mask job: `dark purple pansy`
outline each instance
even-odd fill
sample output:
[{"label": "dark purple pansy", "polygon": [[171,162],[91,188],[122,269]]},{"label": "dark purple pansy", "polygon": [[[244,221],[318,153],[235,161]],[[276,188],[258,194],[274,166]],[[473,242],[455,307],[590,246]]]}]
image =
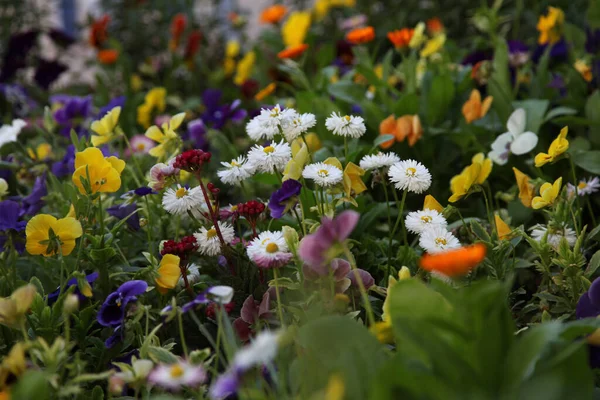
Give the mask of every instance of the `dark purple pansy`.
[{"label": "dark purple pansy", "polygon": [[126,309],[128,304],[137,300],[137,296],[145,293],[148,285],[145,281],[139,280],[133,280],[123,284],[114,292],[108,295],[98,312],[97,319],[101,325],[109,327],[115,327],[121,325],[124,321]]},{"label": "dark purple pansy", "polygon": [[[367,290],[374,285],[375,282],[373,277],[369,272],[362,269],[355,269],[362,282],[364,288]],[[353,287],[358,289],[359,287],[355,271],[349,271],[346,277],[351,281]]]},{"label": "dark purple pansy", "polygon": [[600,52],[600,28],[596,29],[587,28],[586,33],[586,37],[585,48],[587,52],[592,54],[596,54]]},{"label": "dark purple pansy", "polygon": [[516,40],[509,40],[507,44],[508,44],[509,58],[510,65],[513,67],[519,67],[523,65],[529,61],[530,54],[529,53],[529,47],[524,43],[520,41]]},{"label": "dark purple pansy", "polygon": [[194,148],[203,150],[207,151],[209,147],[208,141],[206,137],[207,130],[205,125],[202,119],[196,119],[189,122],[187,126],[187,140],[191,141]]},{"label": "dark purple pansy", "polygon": [[10,238],[17,252],[21,253],[24,251],[23,232],[25,229],[27,222],[20,220],[20,206],[17,202],[10,200],[6,200],[1,202],[0,203],[0,252],[4,252],[4,247],[9,238]]},{"label": "dark purple pansy", "polygon": [[[53,292],[48,295],[47,298],[48,305],[52,305],[58,298],[60,294],[60,287]],[[88,275],[86,277],[87,282],[91,285],[99,276],[98,271]],[[84,302],[87,298],[81,292],[78,287],[74,290],[74,294],[78,296],[80,302]],[[66,284],[65,290],[72,286],[77,285],[77,278],[73,278],[68,280]]]},{"label": "dark purple pansy", "polygon": [[57,61],[53,60],[50,61],[46,60],[39,60],[35,70],[34,79],[38,86],[42,88],[47,90],[50,86],[62,73],[68,69],[65,65]]},{"label": "dark purple pansy", "polygon": [[62,160],[53,163],[51,169],[52,172],[56,177],[61,178],[73,174],[74,170],[75,152],[75,148],[73,145],[69,145],[64,156]]},{"label": "dark purple pansy", "polygon": [[558,90],[561,97],[564,97],[566,94],[566,84],[564,79],[561,74],[555,73],[554,74],[553,72],[551,81],[546,85],[550,88]]},{"label": "dark purple pansy", "polygon": [[482,61],[491,60],[493,55],[493,51],[488,49],[489,50],[477,50],[470,53],[465,56],[461,62],[461,64],[466,66],[469,65],[473,66],[477,64]]},{"label": "dark purple pansy", "polygon": [[212,126],[215,129],[220,129],[229,121],[236,123],[240,122],[246,117],[247,113],[244,109],[239,108],[241,101],[237,100],[230,104],[221,104],[222,91],[218,89],[206,89],[202,95],[205,111],[202,116],[202,120],[207,124]]},{"label": "dark purple pansy", "polygon": [[562,62],[567,61],[569,47],[567,43],[563,38],[561,40],[552,45],[542,45],[537,46],[532,55],[532,60],[537,64],[545,52],[547,47],[551,46],[550,51],[550,57],[552,61],[557,62]]},{"label": "dark purple pansy", "polygon": [[59,105],[60,107],[54,113],[54,117],[60,128],[60,133],[68,138],[72,128],[80,136],[86,132],[85,126],[87,126],[87,119],[91,116],[92,106],[92,100],[91,96],[79,97],[80,96],[58,95],[50,96],[50,100],[53,105]]},{"label": "dark purple pansy", "polygon": [[129,204],[124,204],[112,206],[107,209],[108,214],[116,218],[121,220],[127,218],[126,222],[129,227],[135,231],[138,231],[140,228],[140,219],[138,213],[136,212],[137,208],[136,202]]},{"label": "dark purple pansy", "polygon": [[46,196],[48,193],[46,185],[46,174],[36,177],[36,179],[33,188],[30,194],[22,199],[22,206],[20,210],[20,216],[37,214],[44,204],[42,198]]},{"label": "dark purple pansy", "polygon": [[119,96],[110,100],[104,107],[100,108],[100,109],[97,115],[97,119],[101,118],[111,110],[116,107],[124,107],[126,99],[126,97],[124,96]]},{"label": "dark purple pansy", "polygon": [[133,190],[133,193],[138,196],[142,197],[150,194],[154,194],[158,193],[156,192],[149,187],[147,186],[143,186]]},{"label": "dark purple pansy", "polygon": [[0,82],[6,82],[11,80],[19,69],[26,67],[28,63],[26,63],[29,51],[35,46],[39,31],[34,30],[19,33],[12,35],[4,48],[6,49],[3,56],[2,68],[0,68]]},{"label": "dark purple pansy", "polygon": [[282,187],[272,194],[268,205],[273,218],[280,218],[288,211],[296,205],[298,200],[297,197],[300,193],[303,185],[298,181],[293,179],[288,179],[282,183]]},{"label": "dark purple pansy", "polygon": [[238,391],[239,386],[241,382],[241,373],[235,369],[230,369],[218,377],[210,389],[210,398],[215,399],[225,399],[234,394]]},{"label": "dark purple pansy", "polygon": [[[576,309],[576,319],[593,318],[600,316],[600,279],[596,279],[591,285],[587,292],[582,295],[579,300]],[[600,346],[590,345],[588,346],[589,352],[589,363],[592,368],[600,368]]]}]

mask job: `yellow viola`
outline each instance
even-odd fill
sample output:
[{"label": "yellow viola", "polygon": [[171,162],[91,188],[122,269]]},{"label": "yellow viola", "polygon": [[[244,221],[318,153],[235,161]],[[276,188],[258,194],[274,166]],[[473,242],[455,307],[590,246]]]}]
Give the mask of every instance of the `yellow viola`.
[{"label": "yellow viola", "polygon": [[52,152],[52,147],[50,144],[46,143],[42,143],[37,146],[35,150],[28,148],[27,151],[28,154],[31,159],[37,161],[42,161],[47,159],[51,156]]},{"label": "yellow viola", "polygon": [[426,195],[424,202],[423,209],[423,210],[427,210],[428,209],[437,211],[441,213],[444,209],[440,203],[431,195]]},{"label": "yellow viola", "polygon": [[246,53],[243,58],[239,61],[237,65],[236,74],[234,78],[234,83],[239,86],[240,86],[251,76],[254,66],[256,59],[256,52],[251,51]]},{"label": "yellow viola", "polygon": [[452,178],[450,184],[452,195],[449,199],[449,202],[455,202],[469,194],[474,185],[479,185],[483,184],[490,174],[492,169],[492,163],[491,159],[485,157],[482,152],[472,157],[472,164],[464,169],[460,174]]},{"label": "yellow viola", "polygon": [[[81,152],[77,152],[75,156],[75,172],[73,173],[72,180],[82,194],[109,193],[116,192],[121,187],[121,179],[120,175],[125,167],[125,162],[114,156],[108,157],[104,157],[100,149],[92,147]],[[83,183],[87,179],[87,184]]]},{"label": "yellow viola", "polygon": [[25,357],[25,351],[28,346],[27,344],[20,342],[16,342],[12,347],[9,353],[5,356],[0,365],[0,387],[4,388],[6,394],[3,398],[0,391],[0,400],[10,400],[10,395],[7,383],[8,378],[12,380],[19,377],[25,373],[27,369],[27,361]]},{"label": "yellow viola", "polygon": [[555,201],[560,193],[562,185],[562,177],[560,177],[552,184],[547,182],[542,185],[540,189],[540,196],[537,196],[532,199],[532,209],[540,209],[550,205],[553,205]]},{"label": "yellow viola", "polygon": [[180,113],[175,115],[168,121],[162,124],[161,128],[155,125],[151,126],[145,133],[145,136],[158,143],[158,145],[149,150],[149,154],[160,159],[166,159],[169,155],[177,152],[181,143],[181,140],[175,131],[180,127],[185,118],[186,114],[184,113]]},{"label": "yellow viola", "polygon": [[294,140],[291,144],[292,154],[295,148],[298,149],[306,142],[308,146],[308,150],[311,154],[317,151],[322,148],[322,144],[317,134],[312,132],[311,132],[304,135],[304,139],[300,137]]},{"label": "yellow viola", "polygon": [[307,11],[296,11],[291,14],[283,25],[281,30],[283,42],[286,48],[290,48],[305,43],[306,36],[311,23],[311,13]]},{"label": "yellow viola", "polygon": [[36,295],[37,291],[35,286],[31,284],[27,284],[18,288],[7,298],[0,298],[0,324],[13,328],[19,328]]},{"label": "yellow viola", "polygon": [[303,170],[309,158],[308,148],[307,148],[306,144],[302,143],[298,146],[291,145],[292,153],[292,158],[287,164],[284,170],[283,180],[291,179],[298,180],[301,178]]},{"label": "yellow viola", "polygon": [[439,52],[443,47],[445,43],[446,39],[446,35],[442,33],[438,35],[427,41],[423,48],[420,52],[420,57],[425,58],[435,54]]},{"label": "yellow viola", "polygon": [[485,158],[484,153],[477,153],[472,159],[472,163],[481,165],[481,168],[476,180],[476,183],[481,185],[485,182],[491,173],[493,164],[491,158]]},{"label": "yellow viola", "polygon": [[163,294],[169,290],[175,288],[181,275],[180,264],[180,257],[170,254],[165,254],[161,260],[158,270],[157,269],[158,276],[155,280],[158,291]]},{"label": "yellow viola", "polygon": [[426,40],[425,31],[426,26],[424,22],[419,22],[414,29],[412,38],[411,39],[409,43],[409,48],[414,49],[419,48],[424,42]]},{"label": "yellow viola", "polygon": [[565,17],[564,13],[561,9],[553,7],[548,7],[548,11],[547,15],[540,15],[536,28],[540,33],[538,40],[538,43],[542,45],[547,44],[554,44],[560,40]]},{"label": "yellow viola", "polygon": [[583,79],[587,82],[591,82],[593,78],[593,74],[592,69],[588,62],[586,60],[582,59],[578,59],[573,65],[575,69],[579,72]]},{"label": "yellow viola", "polygon": [[26,225],[26,249],[30,254],[35,255],[51,256],[60,253],[64,256],[70,255],[75,246],[76,239],[82,236],[82,228],[80,223],[77,219],[69,217],[58,219],[53,216],[46,214],[40,214],[33,217]]},{"label": "yellow viola", "polygon": [[512,231],[511,230],[508,224],[502,220],[500,216],[497,214],[495,214],[495,224],[498,237],[501,240],[505,240],[509,239]]},{"label": "yellow viola", "polygon": [[357,204],[353,197],[368,189],[361,178],[365,173],[365,170],[361,168],[357,165],[351,162],[348,163],[344,169],[341,163],[336,157],[330,157],[323,162],[336,167],[343,171],[343,178],[342,182],[344,197],[339,200],[343,202],[345,201],[357,205]]},{"label": "yellow viola", "polygon": [[147,128],[151,125],[152,117],[153,112],[163,112],[166,108],[166,89],[161,87],[157,87],[150,90],[146,95],[144,101],[142,105],[138,106],[137,113],[137,120],[139,124],[146,128]]},{"label": "yellow viola", "polygon": [[566,138],[568,131],[568,127],[563,127],[560,132],[556,139],[551,143],[547,153],[538,153],[535,157],[534,161],[536,167],[540,167],[550,162],[554,162],[564,153],[568,150],[569,146],[569,142]]},{"label": "yellow viola", "polygon": [[115,133],[115,129],[117,126],[119,118],[121,111],[121,107],[117,106],[112,109],[104,116],[100,120],[94,121],[91,125],[91,130],[96,134],[91,136],[91,142],[94,147],[98,147],[110,141],[117,136]]},{"label": "yellow viola", "polygon": [[533,200],[535,186],[530,183],[530,177],[519,170],[517,168],[513,167],[514,174],[516,179],[519,192],[519,198],[522,203],[525,207],[531,208],[532,198]]}]

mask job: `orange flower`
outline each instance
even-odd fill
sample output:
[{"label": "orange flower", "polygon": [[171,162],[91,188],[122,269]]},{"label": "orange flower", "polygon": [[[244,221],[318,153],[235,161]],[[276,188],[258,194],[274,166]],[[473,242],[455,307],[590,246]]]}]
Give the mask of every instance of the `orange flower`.
[{"label": "orange flower", "polygon": [[258,101],[262,101],[263,100],[272,94],[273,94],[276,89],[276,83],[272,82],[264,88],[257,93],[254,98]]},{"label": "orange flower", "polygon": [[371,42],[375,37],[375,32],[373,27],[369,26],[366,27],[353,29],[353,30],[347,33],[346,38],[350,43],[355,44],[361,44]]},{"label": "orange flower", "polygon": [[436,17],[429,19],[426,23],[427,29],[430,33],[434,35],[438,33],[440,33],[444,31],[444,26],[440,19],[437,17]]},{"label": "orange flower", "polygon": [[490,108],[494,97],[490,96],[486,97],[482,103],[481,99],[481,95],[478,89],[474,89],[471,93],[469,100],[463,105],[462,109],[462,113],[465,118],[466,122],[469,124],[476,120],[483,118],[486,115]]},{"label": "orange flower", "polygon": [[109,15],[105,15],[98,20],[93,22],[90,31],[89,43],[93,47],[99,48],[108,37],[107,32],[107,27],[110,20]]},{"label": "orange flower", "polygon": [[404,28],[400,30],[395,30],[388,33],[387,37],[390,41],[394,45],[396,49],[403,48],[408,46],[412,38],[414,33],[414,29],[408,28]]},{"label": "orange flower", "polygon": [[386,149],[390,147],[396,142],[402,142],[408,138],[408,143],[410,147],[413,147],[416,142],[422,137],[423,131],[419,116],[417,115],[405,115],[395,120],[395,115],[391,115],[381,122],[379,128],[380,135],[390,134],[396,137],[380,144],[383,149]]},{"label": "orange flower", "polygon": [[119,56],[119,51],[114,49],[106,49],[104,50],[100,50],[97,55],[97,58],[100,63],[108,65],[113,64],[116,62]]},{"label": "orange flower", "polygon": [[275,24],[279,23],[283,18],[287,12],[287,7],[280,5],[274,5],[267,8],[262,11],[260,18],[260,22],[264,24],[266,23]]},{"label": "orange flower", "polygon": [[519,198],[522,203],[525,207],[531,208],[532,200],[535,195],[535,186],[530,183],[530,177],[519,170],[517,168],[513,167],[514,174],[516,179],[519,192]]},{"label": "orange flower", "polygon": [[200,46],[200,42],[202,38],[202,34],[199,30],[195,30],[189,35],[184,55],[184,59],[190,61],[197,52]]},{"label": "orange flower", "polygon": [[309,45],[307,44],[302,44],[294,46],[288,47],[285,49],[281,51],[277,55],[279,59],[291,59],[299,57],[301,55],[308,49]]},{"label": "orange flower", "polygon": [[495,214],[495,221],[496,229],[499,240],[506,240],[510,239],[512,230],[510,228],[508,224],[504,221],[502,219],[498,214]]},{"label": "orange flower", "polygon": [[483,243],[478,243],[473,245],[447,251],[441,253],[431,254],[427,253],[420,258],[420,267],[425,270],[431,272],[436,272],[450,277],[461,276],[469,272],[485,259],[487,248]]},{"label": "orange flower", "polygon": [[[390,115],[390,116],[380,122],[379,129],[379,134],[384,135],[388,134],[393,135],[396,137],[397,133],[397,127],[396,120],[394,115]],[[395,142],[395,138],[394,138],[380,144],[383,149],[386,149],[392,146]]]},{"label": "orange flower", "polygon": [[171,39],[169,43],[169,47],[171,51],[174,51],[179,45],[180,40],[183,33],[185,29],[187,22],[186,16],[182,12],[173,17],[170,28],[171,35]]}]

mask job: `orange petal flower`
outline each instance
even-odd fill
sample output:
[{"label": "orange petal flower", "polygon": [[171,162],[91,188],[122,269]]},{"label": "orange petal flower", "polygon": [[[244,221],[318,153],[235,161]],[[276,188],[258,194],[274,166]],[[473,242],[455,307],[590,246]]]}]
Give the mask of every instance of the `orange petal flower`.
[{"label": "orange petal flower", "polygon": [[408,46],[412,37],[414,33],[414,29],[408,28],[404,28],[400,30],[395,30],[388,33],[387,37],[390,41],[394,45],[396,49],[403,48]]},{"label": "orange petal flower", "polygon": [[507,223],[503,221],[499,215],[495,213],[495,221],[496,229],[498,236],[499,240],[506,240],[510,239],[512,231]]},{"label": "orange petal flower", "polygon": [[262,101],[263,100],[272,94],[276,89],[276,83],[272,82],[264,88],[257,93],[254,98],[258,101]]},{"label": "orange petal flower", "polygon": [[426,21],[427,30],[432,34],[436,34],[444,31],[444,26],[440,19],[437,16]]},{"label": "orange petal flower", "polygon": [[[393,135],[396,137],[398,136],[397,129],[397,123],[394,115],[391,115],[379,123],[379,134],[384,135],[388,134]],[[381,143],[380,146],[384,149],[391,147],[395,143],[395,139],[389,139],[391,140]]]},{"label": "orange petal flower", "polygon": [[478,243],[473,245],[463,247],[458,249],[446,251],[441,253],[431,254],[428,253],[422,256],[420,262],[420,267],[429,272],[436,272],[450,277],[461,276],[466,274],[476,267],[480,263],[484,260],[487,252],[487,248],[483,243]]},{"label": "orange petal flower", "polygon": [[532,200],[535,195],[535,186],[530,183],[530,177],[519,170],[513,166],[513,169],[515,176],[519,192],[519,198],[522,203],[525,207],[531,208]]},{"label": "orange petal flower", "polygon": [[482,118],[486,115],[490,108],[494,97],[490,96],[486,97],[482,103],[481,99],[481,95],[478,89],[474,89],[471,93],[469,100],[463,105],[462,110],[463,115],[468,124],[472,123],[474,121]]},{"label": "orange petal flower", "polygon": [[108,37],[107,32],[107,27],[110,20],[109,15],[105,15],[93,23],[90,29],[90,33],[89,42],[92,47],[99,48]]},{"label": "orange petal flower", "polygon": [[185,29],[187,22],[186,16],[182,12],[173,17],[170,28],[171,35],[171,39],[169,43],[169,47],[171,51],[176,50],[179,45],[180,39]]},{"label": "orange petal flower", "polygon": [[280,5],[274,5],[267,8],[262,11],[260,18],[260,22],[264,24],[266,23],[275,24],[279,23],[283,18],[287,12],[287,7]]},{"label": "orange petal flower", "polygon": [[106,49],[104,50],[100,50],[97,55],[97,58],[100,63],[108,65],[113,64],[116,62],[119,56],[119,51],[114,49]]},{"label": "orange petal flower", "polygon": [[299,57],[301,55],[308,49],[309,45],[307,44],[299,44],[301,45],[292,46],[285,49],[281,51],[277,55],[279,59],[291,59]]},{"label": "orange petal flower", "polygon": [[200,30],[195,30],[189,35],[184,55],[184,59],[190,61],[199,49],[202,38],[202,34]]},{"label": "orange petal flower", "polygon": [[346,38],[350,43],[355,44],[361,44],[371,42],[375,37],[375,32],[373,27],[369,26],[355,29],[347,33]]},{"label": "orange petal flower", "polygon": [[410,133],[408,136],[408,143],[410,147],[413,147],[416,142],[422,137],[423,131],[419,116],[417,115],[413,115],[412,118],[412,128]]}]

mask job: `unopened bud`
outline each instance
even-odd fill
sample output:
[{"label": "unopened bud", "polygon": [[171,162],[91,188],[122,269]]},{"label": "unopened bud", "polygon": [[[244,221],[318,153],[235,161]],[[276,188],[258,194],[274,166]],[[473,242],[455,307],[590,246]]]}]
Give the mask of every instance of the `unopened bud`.
[{"label": "unopened bud", "polygon": [[109,379],[109,389],[110,393],[114,395],[121,396],[123,393],[125,382],[122,378],[112,375]]},{"label": "unopened bud", "polygon": [[404,280],[409,279],[411,278],[411,274],[409,269],[405,266],[404,267],[403,265],[398,274],[399,278],[399,280]]},{"label": "unopened bud", "polygon": [[140,218],[139,223],[140,223],[140,227],[142,227],[146,226],[148,222],[146,218]]},{"label": "unopened bud", "polygon": [[283,236],[288,246],[288,247],[293,254],[296,254],[298,246],[299,240],[298,232],[293,228],[289,226],[285,226],[282,228]]},{"label": "unopened bud", "polygon": [[65,314],[71,314],[79,309],[79,299],[77,295],[73,294],[69,294],[65,299],[64,301],[63,308]]},{"label": "unopened bud", "polygon": [[542,322],[548,322],[552,320],[552,317],[550,313],[546,310],[543,310],[541,318]]}]

